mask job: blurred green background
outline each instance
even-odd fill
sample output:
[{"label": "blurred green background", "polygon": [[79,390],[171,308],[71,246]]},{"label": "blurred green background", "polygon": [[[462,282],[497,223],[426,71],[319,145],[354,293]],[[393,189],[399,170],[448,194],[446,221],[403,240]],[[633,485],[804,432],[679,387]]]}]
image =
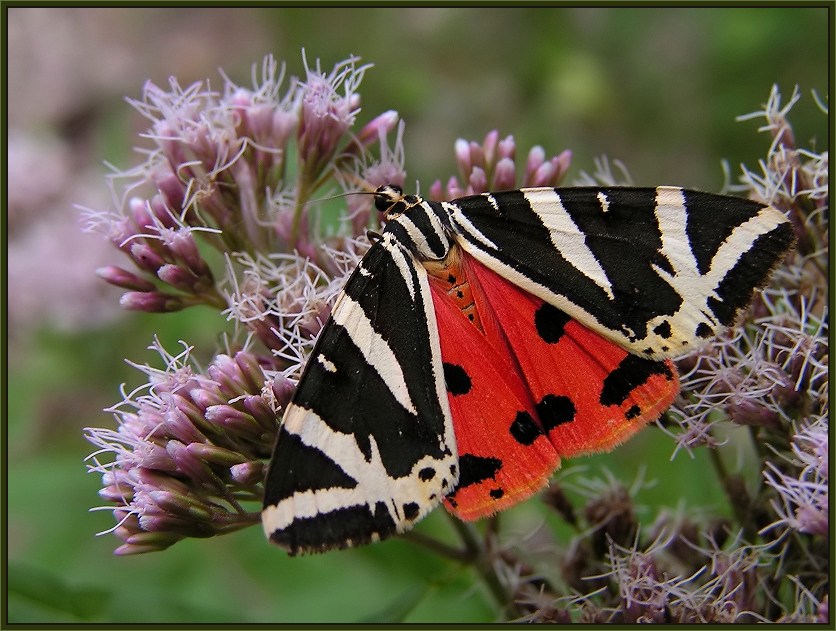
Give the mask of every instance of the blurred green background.
[{"label": "blurred green background", "polygon": [[[452,144],[459,137],[480,140],[493,128],[516,137],[520,156],[531,144],[543,144],[550,156],[568,147],[574,155],[570,181],[602,154],[625,162],[636,184],[674,184],[717,191],[724,185],[720,159],[756,166],[771,141],[752,121],[735,124],[734,117],[760,108],[775,83],[787,99],[797,84],[804,96],[791,115],[799,144],[828,142],[826,120],[809,93],[829,94],[827,8],[317,8],[295,9],[115,8],[7,8],[8,66],[8,367],[6,461],[9,622],[361,622],[365,621],[484,622],[495,618],[490,599],[469,571],[402,540],[318,557],[291,559],[267,545],[258,527],[219,539],[184,541],[165,552],[129,558],[112,557],[116,539],[92,535],[113,525],[110,512],[86,512],[98,503],[99,478],[85,474],[82,460],[92,449],[81,437],[82,427],[113,423],[103,409],[119,400],[118,384],[139,385],[141,376],[122,359],[154,363],[158,358],[146,349],[156,333],[170,350],[180,338],[210,352],[223,325],[219,315],[194,310],[166,317],[120,313],[117,292],[94,279],[96,266],[123,261],[96,236],[81,234],[75,204],[101,209],[110,207],[102,161],[126,168],[138,162],[132,150],[146,124],[122,99],[139,96],[146,78],[164,86],[172,74],[183,85],[208,77],[216,90],[223,86],[218,67],[239,84],[250,85],[250,67],[269,52],[287,61],[289,74],[302,74],[301,49],[328,69],[352,53],[375,65],[363,81],[361,124],[385,109],[396,109],[406,121],[407,182],[418,180],[423,189],[454,171]],[[605,467],[629,486],[640,474],[659,483],[638,495],[649,520],[661,506],[726,511],[703,452],[671,458],[674,444],[657,429],[650,429],[613,454],[574,462],[594,473]],[[519,538],[556,522],[535,500],[503,516],[503,531]],[[420,524],[421,532],[455,541],[442,510]]]}]

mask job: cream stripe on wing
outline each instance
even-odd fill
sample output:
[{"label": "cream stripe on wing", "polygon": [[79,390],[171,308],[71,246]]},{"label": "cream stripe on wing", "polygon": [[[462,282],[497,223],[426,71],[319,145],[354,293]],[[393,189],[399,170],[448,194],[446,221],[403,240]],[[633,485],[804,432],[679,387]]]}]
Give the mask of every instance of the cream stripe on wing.
[{"label": "cream stripe on wing", "polygon": [[529,202],[531,209],[541,220],[550,233],[551,242],[565,260],[597,285],[606,293],[610,300],[614,299],[611,284],[603,268],[587,244],[585,235],[566,210],[557,192],[551,188],[539,188],[535,189],[522,189],[525,199]]},{"label": "cream stripe on wing", "polygon": [[411,414],[417,414],[417,410],[411,400],[403,372],[397,358],[386,341],[375,330],[360,304],[355,301],[345,293],[332,314],[333,321],[343,327],[362,354],[365,361],[375,369],[398,402]]},{"label": "cream stripe on wing", "polygon": [[464,214],[454,203],[442,202],[442,206],[446,211],[454,224],[458,225],[461,230],[461,232],[471,237],[486,247],[496,251],[499,249],[497,245],[481,232]]}]

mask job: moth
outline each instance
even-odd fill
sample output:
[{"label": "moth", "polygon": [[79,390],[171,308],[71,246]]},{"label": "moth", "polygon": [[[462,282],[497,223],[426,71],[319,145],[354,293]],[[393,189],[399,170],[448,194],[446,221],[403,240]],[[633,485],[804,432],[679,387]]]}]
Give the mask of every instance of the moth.
[{"label": "moth", "polygon": [[678,374],[672,361],[732,324],[794,243],[792,225],[779,210],[748,200],[670,187],[640,188],[604,187],[534,188],[469,196],[447,202],[430,202],[390,184],[377,189],[374,202],[386,225],[346,283],[318,339],[282,421],[266,479],[262,522],[268,538],[294,555],[364,544],[406,531],[440,503],[462,520],[475,520],[518,503],[543,488],[562,458],[612,449],[661,415],[678,393]]}]

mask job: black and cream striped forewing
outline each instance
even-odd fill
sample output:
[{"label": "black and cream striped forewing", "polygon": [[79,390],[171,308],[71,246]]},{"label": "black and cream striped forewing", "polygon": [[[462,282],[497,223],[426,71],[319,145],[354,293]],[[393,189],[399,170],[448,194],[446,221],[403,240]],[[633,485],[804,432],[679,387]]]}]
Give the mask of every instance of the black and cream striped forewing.
[{"label": "black and cream striped forewing", "polygon": [[435,507],[456,484],[458,461],[426,271],[396,239],[386,234],[371,248],[347,282],[313,350],[292,401],[284,415],[265,486],[266,492],[262,521],[267,537],[293,554],[359,545],[405,530]]},{"label": "black and cream striped forewing", "polygon": [[737,313],[750,304],[754,290],[763,284],[793,242],[793,231],[787,218],[775,209],[749,200],[670,187],[643,188],[583,187],[526,189],[465,197],[443,204],[462,247],[486,266],[634,353],[656,359],[679,356],[734,322]]}]

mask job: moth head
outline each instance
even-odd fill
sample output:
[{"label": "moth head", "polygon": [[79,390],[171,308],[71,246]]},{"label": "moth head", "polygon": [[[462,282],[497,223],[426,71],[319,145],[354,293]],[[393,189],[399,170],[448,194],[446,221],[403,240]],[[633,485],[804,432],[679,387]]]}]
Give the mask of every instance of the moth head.
[{"label": "moth head", "polygon": [[404,195],[402,189],[398,186],[394,184],[387,184],[377,188],[374,194],[375,202],[375,206],[379,212],[384,213],[387,219],[391,219],[401,214],[410,208],[421,203],[421,198],[414,195]]}]

